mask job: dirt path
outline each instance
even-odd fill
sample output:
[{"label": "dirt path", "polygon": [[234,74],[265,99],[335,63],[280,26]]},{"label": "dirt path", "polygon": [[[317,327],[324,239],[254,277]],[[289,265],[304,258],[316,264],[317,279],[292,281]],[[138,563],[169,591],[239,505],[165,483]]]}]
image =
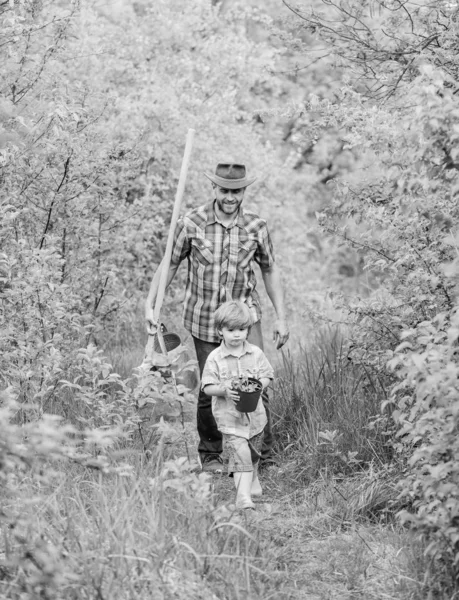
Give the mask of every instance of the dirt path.
[{"label": "dirt path", "polygon": [[[265,566],[274,589],[279,589],[276,598],[318,600],[353,600],[359,598],[367,600],[402,599],[412,598],[417,586],[408,573],[413,570],[406,537],[389,525],[364,522],[343,522],[331,506],[304,488],[286,492],[289,487],[286,471],[279,467],[262,473],[260,478],[266,494],[256,502],[257,510],[241,516],[240,521],[247,530],[259,540],[261,554],[265,559]],[[234,491],[226,476],[213,476],[216,504],[228,502],[228,498],[234,496]]]}]

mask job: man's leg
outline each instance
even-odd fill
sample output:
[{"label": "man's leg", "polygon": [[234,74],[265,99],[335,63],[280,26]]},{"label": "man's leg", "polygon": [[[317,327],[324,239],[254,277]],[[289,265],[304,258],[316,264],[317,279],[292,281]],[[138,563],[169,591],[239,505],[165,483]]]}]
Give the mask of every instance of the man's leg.
[{"label": "man's leg", "polygon": [[[222,451],[222,434],[218,431],[216,423],[212,413],[212,398],[206,394],[200,389],[198,394],[197,413],[197,428],[200,440],[198,446],[198,450],[203,466],[210,460],[215,459],[217,460]],[[207,358],[212,351],[220,345],[218,343],[207,342],[193,337],[197,359],[201,378]]]},{"label": "man's leg", "polygon": [[[261,465],[271,463],[273,462],[272,455],[273,438],[271,413],[269,407],[269,397],[268,392],[265,388],[262,395],[262,399],[267,415],[268,421],[263,431],[264,435],[260,461]],[[249,342],[257,346],[263,350],[263,337],[262,333],[261,322],[259,321],[252,326],[248,339]]]}]

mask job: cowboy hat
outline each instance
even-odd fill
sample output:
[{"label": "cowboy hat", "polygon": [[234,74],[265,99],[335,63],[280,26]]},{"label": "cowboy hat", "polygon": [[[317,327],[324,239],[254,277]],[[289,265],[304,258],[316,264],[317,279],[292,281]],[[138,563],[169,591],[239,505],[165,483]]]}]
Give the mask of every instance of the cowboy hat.
[{"label": "cowboy hat", "polygon": [[214,183],[220,187],[228,189],[237,189],[244,188],[252,184],[256,179],[256,177],[248,178],[246,175],[246,169],[245,165],[239,164],[219,163],[216,168],[215,174],[212,174],[204,172],[204,175]]}]

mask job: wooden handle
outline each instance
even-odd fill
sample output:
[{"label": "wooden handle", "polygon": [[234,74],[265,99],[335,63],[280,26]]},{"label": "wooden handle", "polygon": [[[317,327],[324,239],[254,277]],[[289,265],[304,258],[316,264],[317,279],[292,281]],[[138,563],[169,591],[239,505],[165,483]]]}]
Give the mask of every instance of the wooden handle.
[{"label": "wooden handle", "polygon": [[175,200],[170,226],[166,246],[164,258],[163,258],[159,284],[153,314],[156,323],[159,323],[159,316],[163,301],[166,288],[173,245],[175,229],[179,215],[186,179],[195,131],[194,129],[189,129],[187,135],[184,153]]}]

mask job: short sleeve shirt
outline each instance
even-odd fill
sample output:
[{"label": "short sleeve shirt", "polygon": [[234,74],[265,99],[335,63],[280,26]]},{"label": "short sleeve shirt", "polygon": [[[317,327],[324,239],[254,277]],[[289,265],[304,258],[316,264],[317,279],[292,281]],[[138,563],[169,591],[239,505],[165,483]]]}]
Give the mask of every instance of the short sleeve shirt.
[{"label": "short sleeve shirt", "polygon": [[[239,357],[232,354],[223,343],[209,354],[203,372],[201,380],[201,387],[211,384],[219,384],[236,377],[273,378],[274,374],[273,369],[263,352],[258,346],[244,342],[244,353]],[[259,400],[256,410],[250,413],[242,413],[237,410],[233,401],[224,397],[212,396],[212,412],[220,432],[239,436],[248,439],[262,432],[267,422],[266,412],[262,400]]]},{"label": "short sleeve shirt", "polygon": [[272,243],[266,222],[256,214],[240,207],[236,220],[227,228],[217,220],[214,210],[214,201],[193,210],[178,221],[175,233],[171,264],[177,265],[186,258],[188,262],[188,273],[183,314],[184,327],[194,336],[205,341],[218,342],[219,338],[214,326],[214,312],[226,300],[241,300],[249,306],[254,322],[261,319],[261,310],[259,296],[256,290],[256,280],[252,263],[257,263],[262,270],[270,268],[274,262],[274,257]]}]

